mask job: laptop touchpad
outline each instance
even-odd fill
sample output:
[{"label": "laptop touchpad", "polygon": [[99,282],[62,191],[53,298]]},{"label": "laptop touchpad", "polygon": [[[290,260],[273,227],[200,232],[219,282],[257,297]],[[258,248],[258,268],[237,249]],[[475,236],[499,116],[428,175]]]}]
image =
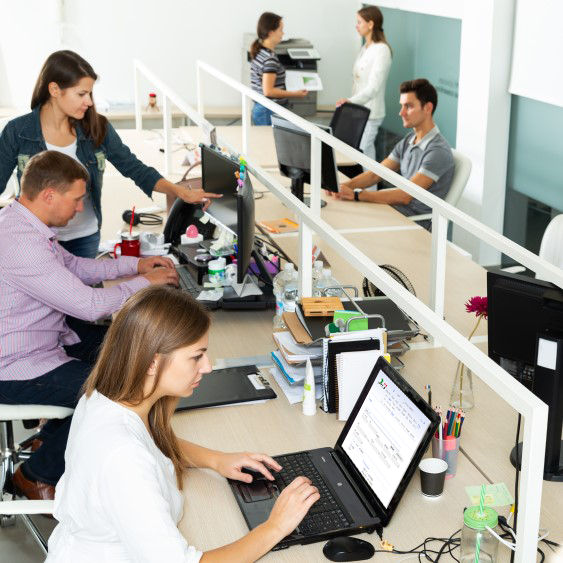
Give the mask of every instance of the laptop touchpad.
[{"label": "laptop touchpad", "polygon": [[245,502],[249,503],[266,500],[272,498],[273,495],[269,486],[269,482],[265,480],[256,480],[249,484],[244,483],[238,484],[239,490]]}]

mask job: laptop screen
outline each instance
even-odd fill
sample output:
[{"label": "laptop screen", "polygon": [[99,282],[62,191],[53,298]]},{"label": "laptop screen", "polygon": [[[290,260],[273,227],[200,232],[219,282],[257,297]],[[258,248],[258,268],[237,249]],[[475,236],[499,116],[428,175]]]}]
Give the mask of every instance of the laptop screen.
[{"label": "laptop screen", "polygon": [[[430,407],[406,382],[401,376],[382,359],[379,359],[366,385],[338,442],[341,452],[345,453],[349,462],[357,471],[385,509],[389,508],[393,499],[395,506],[414,471],[412,462],[415,458],[421,458],[437,426],[435,414]],[[394,499],[402,482],[404,487]],[[409,473],[408,479],[404,479],[408,469]]]}]

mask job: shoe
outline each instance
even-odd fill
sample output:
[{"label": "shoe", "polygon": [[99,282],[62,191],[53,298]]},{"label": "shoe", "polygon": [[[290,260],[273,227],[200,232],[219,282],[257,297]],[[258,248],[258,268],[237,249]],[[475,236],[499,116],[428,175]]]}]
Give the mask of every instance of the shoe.
[{"label": "shoe", "polygon": [[20,465],[13,476],[13,483],[17,493],[31,500],[54,500],[55,492],[55,486],[40,482],[41,481],[33,481],[26,478],[23,473],[21,466]]}]

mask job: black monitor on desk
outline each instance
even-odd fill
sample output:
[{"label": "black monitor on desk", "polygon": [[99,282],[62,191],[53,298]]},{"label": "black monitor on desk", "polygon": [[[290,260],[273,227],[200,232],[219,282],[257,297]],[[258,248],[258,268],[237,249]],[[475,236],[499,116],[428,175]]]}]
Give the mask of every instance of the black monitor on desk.
[{"label": "black monitor on desk", "polygon": [[[563,290],[553,284],[525,276],[499,271],[488,271],[487,276],[488,318],[488,355],[549,406],[544,479],[552,481],[563,481],[563,445],[561,438],[563,423]],[[510,458],[514,465],[521,463],[516,457],[515,447]],[[521,458],[522,448],[520,444],[518,458]]]},{"label": "black monitor on desk", "polygon": [[[291,179],[291,192],[300,200],[305,202],[303,194],[305,182],[310,184],[311,162],[311,138],[310,134],[287,120],[277,116],[272,116],[272,124],[275,143],[280,172],[285,176]],[[334,151],[331,146],[321,143],[321,188],[338,193],[338,177]],[[331,134],[331,127],[318,126]]]}]

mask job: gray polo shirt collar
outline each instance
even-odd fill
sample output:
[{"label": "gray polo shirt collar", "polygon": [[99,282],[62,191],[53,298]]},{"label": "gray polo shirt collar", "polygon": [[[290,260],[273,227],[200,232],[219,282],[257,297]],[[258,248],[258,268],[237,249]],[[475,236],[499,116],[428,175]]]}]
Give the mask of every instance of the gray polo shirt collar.
[{"label": "gray polo shirt collar", "polygon": [[423,151],[425,150],[430,141],[440,133],[439,129],[437,125],[435,125],[415,146],[414,142],[417,134],[413,134],[411,138],[407,141],[411,146],[418,147]]}]

